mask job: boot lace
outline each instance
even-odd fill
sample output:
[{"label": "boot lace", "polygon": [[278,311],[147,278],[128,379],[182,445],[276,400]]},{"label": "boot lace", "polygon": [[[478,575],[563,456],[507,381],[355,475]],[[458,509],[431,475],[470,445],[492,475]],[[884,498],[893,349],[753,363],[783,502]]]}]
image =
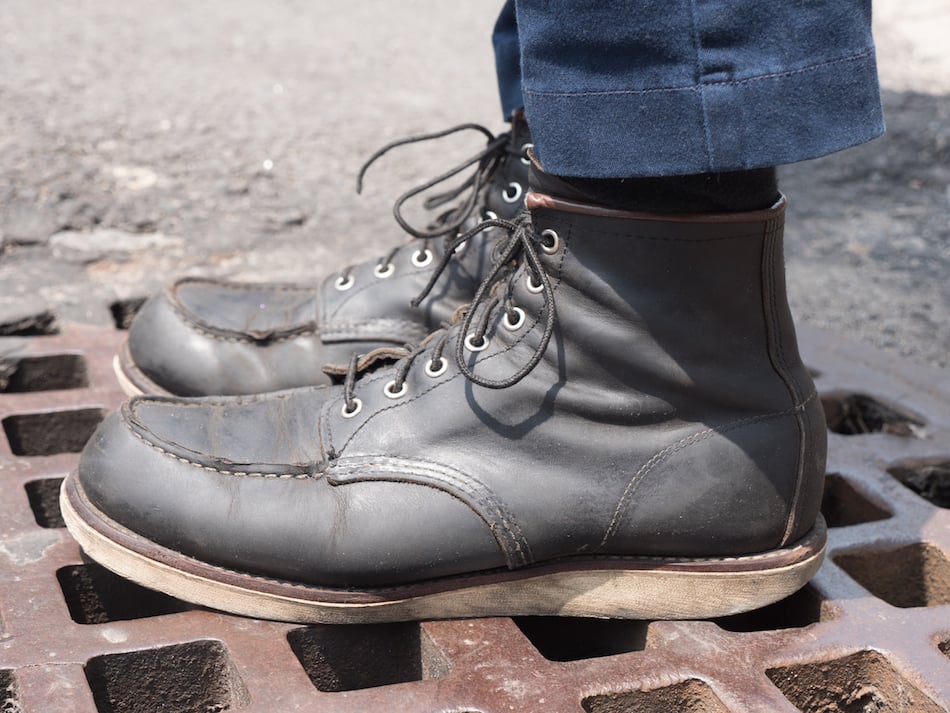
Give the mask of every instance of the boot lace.
[{"label": "boot lace", "polygon": [[[506,132],[496,135],[480,124],[466,123],[437,132],[409,137],[392,142],[380,148],[361,167],[357,179],[357,192],[361,194],[365,176],[369,168],[384,155],[399,147],[442,138],[465,131],[477,131],[487,138],[486,147],[461,163],[436,177],[409,190],[396,199],[393,209],[395,220],[404,231],[415,238],[425,241],[457,235],[459,230],[475,211],[482,188],[491,180],[509,154],[520,157],[522,152],[511,147],[511,132]],[[458,186],[429,196],[422,204],[426,209],[433,210],[466,194],[462,203],[440,215],[433,223],[425,228],[414,227],[403,215],[403,207],[407,201],[428,191],[456,176],[473,165],[475,170]],[[392,261],[402,246],[398,245],[378,260],[374,273],[379,278],[389,277],[393,270]],[[342,291],[353,285],[351,273],[355,266],[351,265],[343,269],[336,280],[336,287]],[[422,267],[430,263],[433,255],[428,249],[419,249],[413,255],[413,265]],[[450,260],[455,249],[461,245],[463,241],[453,241],[454,247],[444,246]]]},{"label": "boot lace", "polygon": [[[406,345],[403,356],[393,366],[393,378],[385,387],[386,395],[396,399],[405,393],[405,382],[413,363],[428,352],[427,372],[431,377],[441,374],[446,366],[444,353],[447,341],[454,334],[458,334],[453,355],[460,371],[472,383],[488,388],[501,389],[515,385],[531,372],[543,357],[553,333],[556,321],[553,287],[540,261],[537,247],[546,248],[545,235],[535,236],[529,213],[523,213],[513,220],[495,219],[487,220],[449,240],[445,255],[433,271],[427,284],[412,303],[417,305],[427,296],[450,261],[455,247],[485,230],[501,227],[507,234],[507,239],[497,245],[492,267],[479,287],[470,305],[459,310],[452,321],[429,335],[417,346]],[[475,373],[465,356],[465,348],[478,352],[488,346],[487,332],[499,309],[504,310],[504,318],[510,324],[520,324],[525,314],[513,301],[515,283],[525,272],[530,285],[543,295],[544,326],[539,342],[528,361],[509,376],[499,379],[490,379]],[[355,395],[355,387],[361,372],[359,356],[353,355],[344,382],[344,415],[352,416],[362,407]],[[518,270],[523,263],[525,271]]]}]

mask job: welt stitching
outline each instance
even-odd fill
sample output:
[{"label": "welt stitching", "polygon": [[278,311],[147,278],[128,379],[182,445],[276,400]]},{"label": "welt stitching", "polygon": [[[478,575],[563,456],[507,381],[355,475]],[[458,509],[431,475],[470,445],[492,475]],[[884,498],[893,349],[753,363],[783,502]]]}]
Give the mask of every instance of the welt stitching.
[{"label": "welt stitching", "polygon": [[815,71],[838,64],[856,62],[867,58],[873,55],[874,49],[867,49],[859,53],[810,65],[798,69],[764,74],[737,80],[705,82],[698,84],[677,87],[676,86],[646,89],[598,90],[567,92],[525,89],[522,92],[527,95],[555,97],[622,95],[634,95],[658,93],[689,92],[698,92],[702,86],[736,86],[766,80],[798,75]]},{"label": "welt stitching", "polygon": [[[774,552],[761,554],[727,557],[686,558],[682,557],[654,556],[594,555],[583,558],[585,561],[621,562],[702,563],[753,562],[763,560],[774,559]],[[228,574],[238,574],[244,579],[275,584],[287,589],[304,592],[323,591],[342,591],[334,588],[303,584],[282,579],[232,570],[221,566],[199,561],[192,557],[176,553],[188,561],[197,563],[208,570]],[[362,588],[362,592],[383,594],[393,592],[412,591],[419,583],[373,588]],[[477,579],[485,575],[485,571],[448,576],[443,579],[455,581],[465,581]],[[141,539],[141,536],[118,523],[113,523],[112,526],[125,533]],[[804,545],[798,545],[787,550],[783,550],[782,555],[806,549]],[[577,556],[546,561],[541,566],[566,560],[577,559]],[[438,581],[443,578],[436,578],[428,581]]]},{"label": "welt stitching", "polygon": [[736,428],[767,420],[778,418],[800,412],[815,398],[817,394],[813,393],[805,401],[786,410],[737,420],[719,427],[707,429],[687,436],[657,452],[634,474],[621,496],[604,536],[598,547],[603,547],[614,534],[621,517],[626,510],[627,502],[638,484],[655,466],[675,453],[699,442],[707,439],[716,434],[723,434]]}]

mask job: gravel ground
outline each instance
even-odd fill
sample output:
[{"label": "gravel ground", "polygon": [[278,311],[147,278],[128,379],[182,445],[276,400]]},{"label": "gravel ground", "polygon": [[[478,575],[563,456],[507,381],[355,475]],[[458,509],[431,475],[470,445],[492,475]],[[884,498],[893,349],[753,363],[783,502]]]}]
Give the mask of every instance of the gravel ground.
[{"label": "gravel ground", "polygon": [[[491,3],[448,3],[431,0],[361,3],[168,0],[162,3],[4,0],[0,16],[0,328],[43,331],[54,314],[62,319],[107,322],[111,303],[145,296],[181,273],[203,273],[255,279],[313,280],[346,262],[383,251],[399,234],[390,216],[391,200],[409,185],[431,176],[480,145],[476,137],[408,149],[373,169],[362,197],[353,192],[358,165],[378,146],[394,138],[474,120],[501,131],[488,38],[495,10]],[[950,48],[943,39],[950,30],[950,4],[943,0],[882,0],[876,4],[878,41],[888,124],[886,137],[850,151],[783,169],[783,187],[789,196],[788,263],[791,299],[797,318],[934,365],[950,366],[947,274],[950,263]]]}]

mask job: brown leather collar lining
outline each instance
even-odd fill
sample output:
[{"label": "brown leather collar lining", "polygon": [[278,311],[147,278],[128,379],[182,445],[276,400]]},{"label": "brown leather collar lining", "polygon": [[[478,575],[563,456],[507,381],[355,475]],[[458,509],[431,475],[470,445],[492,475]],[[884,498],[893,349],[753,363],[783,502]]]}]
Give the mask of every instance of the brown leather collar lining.
[{"label": "brown leather collar lining", "polygon": [[787,202],[783,194],[770,209],[754,211],[727,213],[693,214],[673,214],[627,211],[555,197],[530,191],[524,200],[529,210],[546,209],[604,218],[613,218],[631,220],[672,222],[681,223],[750,223],[763,222],[777,217],[785,210]]}]

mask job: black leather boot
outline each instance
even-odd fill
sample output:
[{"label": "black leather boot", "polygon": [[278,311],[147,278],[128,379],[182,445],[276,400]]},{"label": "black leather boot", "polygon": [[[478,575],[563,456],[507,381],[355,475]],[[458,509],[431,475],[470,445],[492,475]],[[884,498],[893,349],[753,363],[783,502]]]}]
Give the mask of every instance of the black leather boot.
[{"label": "black leather boot", "polygon": [[[471,299],[491,262],[492,240],[480,235],[457,252],[436,290],[418,307],[409,306],[445,253],[446,241],[487,217],[513,218],[523,207],[528,171],[527,149],[531,146],[527,125],[520,114],[513,118],[511,132],[495,137],[480,127],[468,125],[420,139],[433,138],[462,129],[476,129],[490,136],[487,149],[462,166],[475,165],[475,174],[461,186],[470,190],[469,199],[446,213],[430,230],[418,231],[401,219],[397,203],[396,217],[412,238],[383,257],[345,269],[311,285],[236,283],[203,278],[185,278],[147,302],[131,324],[129,336],[113,363],[120,383],[128,395],[144,393],[194,396],[260,393],[301,386],[330,383],[323,369],[327,364],[346,365],[353,353],[418,342]],[[411,196],[457,174],[457,169],[404,196]],[[460,191],[451,191],[440,198],[456,198]]]},{"label": "black leather boot", "polygon": [[510,230],[496,263],[465,315],[394,365],[362,376],[354,359],[343,388],[313,389],[241,400],[134,398],[99,427],[63,488],[61,504],[70,531],[89,555],[124,576],[189,601],[246,615],[298,621],[352,622],[495,615],[551,615],[646,618],[697,618],[723,615],[767,605],[799,589],[822,561],[826,534],[819,513],[826,439],[822,408],[800,358],[785,295],[782,247],[784,199],[767,211],[692,216],[631,213],[529,193],[530,216],[485,224]]}]

